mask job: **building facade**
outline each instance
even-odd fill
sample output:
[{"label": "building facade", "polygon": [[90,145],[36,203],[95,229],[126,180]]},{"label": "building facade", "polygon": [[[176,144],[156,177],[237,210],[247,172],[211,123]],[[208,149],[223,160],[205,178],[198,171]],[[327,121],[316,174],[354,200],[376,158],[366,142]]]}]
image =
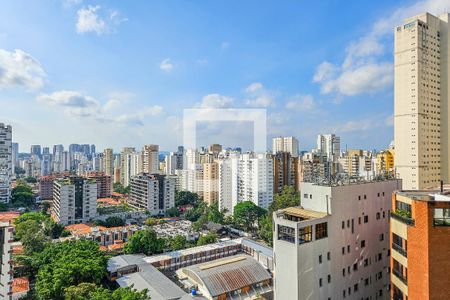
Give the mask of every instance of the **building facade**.
[{"label": "building facade", "polygon": [[298,157],[299,149],[299,145],[298,140],[294,137],[290,136],[292,137],[281,137],[273,138],[272,143],[272,150],[274,155],[278,152],[288,152],[290,153],[292,157]]},{"label": "building facade", "polygon": [[88,174],[87,178],[95,180],[95,181],[97,185],[97,198],[107,198],[111,197],[113,186],[112,177],[105,174],[106,173],[98,172],[92,172]]},{"label": "building facade", "polygon": [[420,299],[447,299],[450,292],[450,278],[448,274],[450,267],[450,261],[447,256],[450,251],[450,191],[428,191],[400,191],[395,193],[392,198],[392,209],[390,222],[391,230],[391,281],[392,285],[391,296],[393,300]]},{"label": "building facade", "polygon": [[164,214],[166,210],[175,206],[175,194],[176,178],[172,176],[142,173],[131,178],[130,185],[131,186],[128,204],[138,209],[148,210],[151,215],[157,215]]},{"label": "building facade", "polygon": [[13,268],[12,263],[12,252],[13,232],[13,227],[7,222],[0,222],[0,247],[1,251],[0,278],[0,299],[12,299]]},{"label": "building facade", "polygon": [[93,179],[88,179],[73,176],[64,178],[55,179],[53,189],[52,216],[56,223],[65,224],[71,224],[87,222],[93,219],[97,214],[97,182]]},{"label": "building facade", "polygon": [[141,169],[143,173],[157,173],[159,170],[159,146],[150,144],[146,145],[142,148],[141,155],[142,168]]},{"label": "building facade", "polygon": [[12,148],[12,126],[0,123],[0,203],[9,203],[10,199],[10,182],[12,178],[13,174]]},{"label": "building facade", "polygon": [[438,186],[440,181],[449,182],[450,156],[449,121],[450,111],[448,89],[450,77],[448,76],[450,56],[449,49],[449,14],[444,14],[438,17],[425,13],[405,20],[404,24],[395,28],[394,65],[395,80],[394,89],[394,129],[395,151],[395,166],[397,174],[403,181],[404,189],[424,189]]},{"label": "building facade", "polygon": [[394,191],[401,188],[401,180],[385,180],[370,182],[355,182],[342,185],[327,186],[310,183],[301,183],[301,207],[288,208],[274,213],[275,297],[277,299],[389,299],[389,219],[391,196]]}]

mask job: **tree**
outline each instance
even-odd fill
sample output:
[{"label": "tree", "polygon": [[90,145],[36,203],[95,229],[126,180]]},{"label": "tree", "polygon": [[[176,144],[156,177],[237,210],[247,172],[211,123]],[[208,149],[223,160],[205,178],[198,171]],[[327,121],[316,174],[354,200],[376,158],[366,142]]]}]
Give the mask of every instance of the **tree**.
[{"label": "tree", "polygon": [[125,221],[121,218],[117,216],[111,216],[107,218],[106,219],[104,223],[106,227],[116,227],[123,226],[125,225]]},{"label": "tree", "polygon": [[11,194],[11,200],[13,205],[18,206],[28,206],[32,204],[34,200],[34,196],[33,192],[31,188],[26,182],[22,180],[18,180],[17,185],[17,186],[12,189]]},{"label": "tree", "polygon": [[80,284],[84,282],[89,283],[100,284],[101,279],[106,275],[107,257],[100,251],[97,243],[93,241],[82,240],[76,241],[69,241],[57,243],[49,243],[42,252],[36,254],[32,264],[38,271],[36,283],[37,299],[63,299],[65,289],[71,286]]},{"label": "tree", "polygon": [[129,194],[130,190],[130,186],[125,187],[120,183],[116,182],[118,183],[113,183],[113,188],[114,192],[116,192],[122,194]]},{"label": "tree", "polygon": [[175,206],[178,207],[186,205],[192,205],[194,206],[200,201],[199,198],[198,194],[187,191],[178,191],[175,196]]},{"label": "tree", "polygon": [[160,253],[164,250],[165,240],[161,238],[158,238],[156,232],[151,229],[145,229],[135,233],[135,234],[131,236],[129,240],[126,244],[124,249],[125,253],[129,254],[133,254],[142,253],[147,255],[151,255],[156,253]]},{"label": "tree", "polygon": [[300,204],[300,193],[295,191],[294,187],[290,186],[284,186],[282,190],[281,194],[276,194],[274,195],[274,199],[270,206],[269,207],[269,212],[273,212],[277,210],[282,209],[289,207],[299,206]]},{"label": "tree", "polygon": [[153,226],[158,224],[158,219],[151,217],[149,218],[147,218],[144,223],[145,225],[149,226]]},{"label": "tree", "polygon": [[166,210],[166,216],[171,217],[178,217],[180,216],[180,212],[178,208],[177,207],[173,207],[171,208]]},{"label": "tree", "polygon": [[266,210],[256,205],[250,201],[239,202],[234,208],[234,211],[233,215],[234,221],[246,231],[253,231],[258,220],[268,212]]},{"label": "tree", "polygon": [[37,179],[35,177],[29,176],[24,179],[27,183],[37,183]]},{"label": "tree", "polygon": [[34,253],[43,251],[46,245],[50,242],[50,238],[45,234],[44,229],[38,221],[30,219],[26,221],[19,224],[16,228],[16,235],[20,236],[20,239],[23,245],[25,254],[30,255]]},{"label": "tree", "polygon": [[[40,226],[43,230],[44,234],[52,239],[59,238],[64,230],[64,226],[53,221],[50,216],[45,214],[41,212],[29,212],[21,215],[15,220],[16,230],[15,236],[17,239],[21,239],[22,235],[27,230],[22,230],[21,224],[31,220],[35,221],[34,226]],[[27,227],[28,229],[30,225],[28,223]]]},{"label": "tree", "polygon": [[260,238],[264,240],[270,246],[272,246],[273,242],[273,223],[272,216],[268,214],[267,215],[261,218],[260,221],[259,227],[259,231],[258,233]]},{"label": "tree", "polygon": [[197,242],[197,245],[200,246],[208,244],[215,243],[217,240],[217,234],[213,232],[209,232],[207,235],[201,236],[200,237]]},{"label": "tree", "polygon": [[177,235],[174,237],[169,239],[168,241],[169,247],[173,250],[180,250],[186,248],[187,240],[185,236],[181,235]]},{"label": "tree", "polygon": [[224,220],[225,216],[224,217],[224,212],[219,210],[219,205],[217,201],[214,201],[208,208],[208,221],[221,224],[224,224]]},{"label": "tree", "polygon": [[102,287],[100,287],[93,283],[81,283],[76,286],[71,286],[65,289],[64,295],[66,300],[89,300],[87,299],[102,300],[112,299],[115,300],[141,300],[150,299],[147,295],[147,289],[139,292],[129,287],[125,288],[119,288],[112,292]]},{"label": "tree", "polygon": [[51,207],[51,202],[49,201],[43,201],[40,206],[41,212],[41,213],[46,214],[48,214],[48,212]]}]

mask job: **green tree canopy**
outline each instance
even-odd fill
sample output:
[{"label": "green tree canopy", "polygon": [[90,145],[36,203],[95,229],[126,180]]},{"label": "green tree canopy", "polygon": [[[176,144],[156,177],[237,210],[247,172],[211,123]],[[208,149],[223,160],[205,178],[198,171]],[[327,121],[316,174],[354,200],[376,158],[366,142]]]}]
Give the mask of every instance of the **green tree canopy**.
[{"label": "green tree canopy", "polygon": [[117,216],[111,216],[107,218],[105,219],[107,220],[103,221],[99,220],[95,221],[95,225],[100,226],[104,226],[109,228],[112,227],[116,227],[123,226],[125,225],[125,221],[121,218]]},{"label": "green tree canopy", "polygon": [[151,229],[145,229],[135,233],[135,234],[131,236],[129,240],[126,244],[124,249],[125,253],[129,254],[133,254],[142,253],[147,255],[151,255],[156,253],[160,253],[163,251],[165,244],[165,240],[161,238],[158,238],[156,232]]},{"label": "green tree canopy", "polygon": [[171,208],[166,210],[166,211],[165,215],[169,217],[178,217],[180,216],[180,212],[178,208],[177,207],[173,207]]},{"label": "green tree canopy", "polygon": [[208,244],[215,243],[216,242],[218,238],[216,233],[212,232],[210,232],[202,237],[201,235],[197,242],[197,245],[200,246]]},{"label": "green tree canopy", "polygon": [[256,205],[250,201],[239,202],[234,208],[233,216],[235,223],[242,227],[245,231],[253,231],[258,220],[268,212],[266,210]]},{"label": "green tree canopy", "polygon": [[175,206],[178,207],[186,205],[190,205],[188,204],[195,206],[200,200],[198,194],[187,191],[178,191],[175,196]]},{"label": "green tree canopy", "polygon": [[168,241],[169,247],[173,250],[180,250],[186,248],[187,242],[187,240],[185,236],[181,235],[177,235],[174,237],[169,239]]},{"label": "green tree canopy", "polygon": [[100,287],[93,283],[81,283],[76,286],[71,286],[65,289],[65,300],[111,300],[143,300],[150,299],[147,295],[147,289],[139,292],[129,287],[125,288],[119,288],[112,292],[102,287]]},{"label": "green tree canopy", "polygon": [[38,269],[36,284],[36,290],[38,299],[63,299],[65,289],[71,286],[80,284],[84,282],[89,283],[100,284],[101,279],[106,275],[107,257],[100,251],[97,243],[93,241],[83,240],[77,241],[69,241],[57,243],[49,243],[41,253],[36,253],[33,263],[35,269]]},{"label": "green tree canopy", "polygon": [[34,200],[34,196],[33,192],[31,188],[26,182],[22,180],[18,180],[16,187],[13,188],[11,192],[11,201],[13,205],[18,206],[22,206],[20,205],[27,206],[33,204]]},{"label": "green tree canopy", "polygon": [[299,206],[300,204],[300,193],[295,191],[294,187],[290,186],[284,186],[281,193],[280,194],[276,194],[274,195],[274,199],[270,206],[269,207],[269,212],[273,212],[277,210],[282,209],[289,207]]}]

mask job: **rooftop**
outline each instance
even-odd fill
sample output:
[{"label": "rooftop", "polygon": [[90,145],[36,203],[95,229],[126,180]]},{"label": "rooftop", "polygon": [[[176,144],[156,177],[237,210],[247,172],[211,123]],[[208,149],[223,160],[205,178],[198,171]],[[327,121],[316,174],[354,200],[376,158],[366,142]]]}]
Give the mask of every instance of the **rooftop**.
[{"label": "rooftop", "polygon": [[260,265],[256,260],[249,256],[244,254],[215,260],[211,262],[208,262],[187,267],[180,269],[177,273],[180,277],[195,278],[201,281],[201,283],[208,291],[211,296],[214,297],[262,282],[270,281],[272,277],[269,272]]},{"label": "rooftop", "polygon": [[327,216],[327,214],[323,212],[319,212],[311,210],[300,208],[302,207],[290,207],[282,210],[280,211],[286,215],[293,216],[302,220],[308,220],[322,218],[326,216]]},{"label": "rooftop", "polygon": [[0,222],[9,222],[11,225],[14,221],[14,220],[20,216],[20,212],[17,212],[10,211],[6,212],[0,212]]},{"label": "rooftop", "polygon": [[13,278],[12,289],[13,296],[15,294],[24,293],[28,292],[30,290],[28,278],[24,277]]}]

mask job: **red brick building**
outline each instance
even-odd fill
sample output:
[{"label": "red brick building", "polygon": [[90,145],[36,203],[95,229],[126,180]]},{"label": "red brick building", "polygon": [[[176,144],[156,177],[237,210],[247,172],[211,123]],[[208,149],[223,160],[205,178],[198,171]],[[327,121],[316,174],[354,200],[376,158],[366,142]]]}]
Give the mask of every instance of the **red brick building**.
[{"label": "red brick building", "polygon": [[450,191],[443,192],[429,191],[400,191],[393,194],[390,230],[391,234],[391,297],[395,300],[418,299],[422,300],[433,299],[449,299],[450,291],[450,196]]}]

